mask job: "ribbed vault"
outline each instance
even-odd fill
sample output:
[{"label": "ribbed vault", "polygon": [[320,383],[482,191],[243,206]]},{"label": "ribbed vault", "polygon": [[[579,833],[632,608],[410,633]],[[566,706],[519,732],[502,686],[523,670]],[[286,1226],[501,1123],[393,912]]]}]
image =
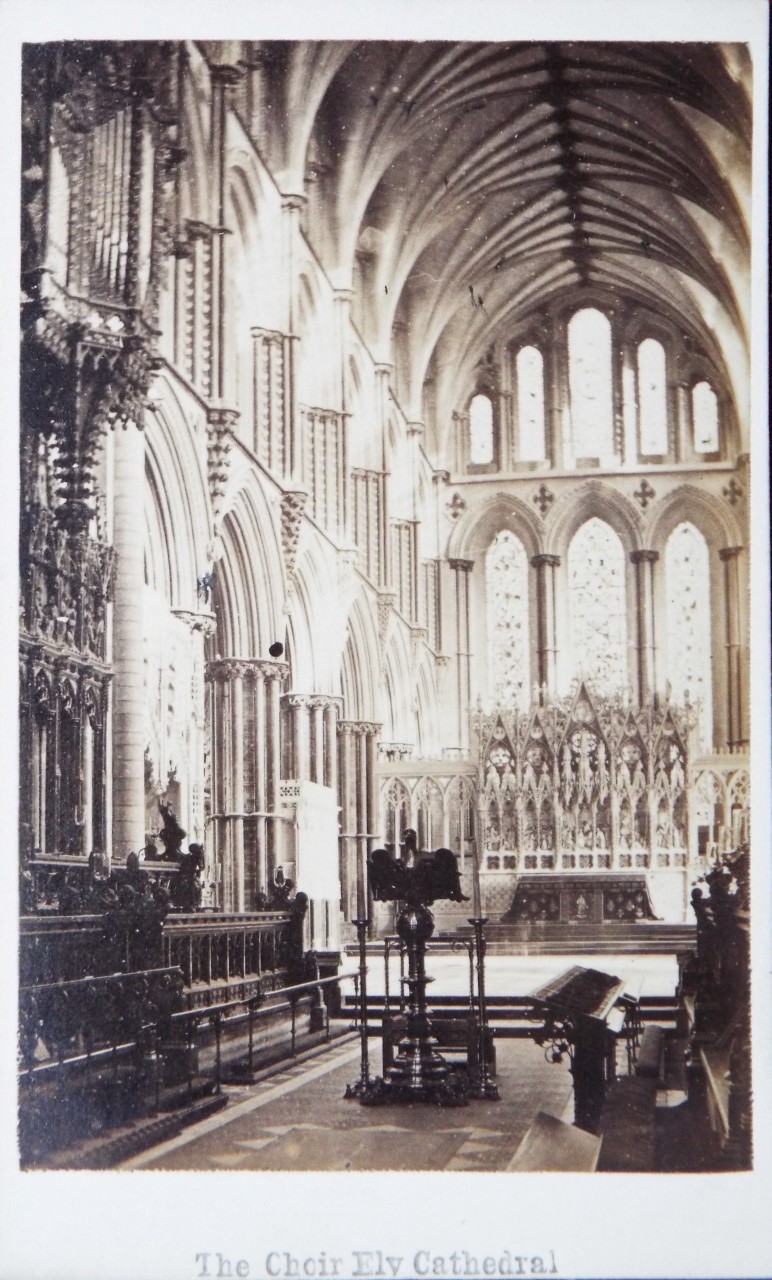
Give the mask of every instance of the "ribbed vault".
[{"label": "ribbed vault", "polygon": [[249,57],[264,67],[265,121],[258,144],[270,155],[285,190],[305,190],[309,199],[308,228],[320,261],[338,287],[357,283],[359,323],[376,358],[394,361],[393,332],[400,331],[400,395],[409,418],[420,418],[423,382],[431,365],[437,382],[437,404],[447,416],[489,346],[557,299],[584,291],[616,295],[677,319],[720,365],[730,385],[743,375],[747,344],[748,203],[750,156],[750,68],[746,50],[736,45],[559,43],[448,44],[368,41],[253,45]]}]

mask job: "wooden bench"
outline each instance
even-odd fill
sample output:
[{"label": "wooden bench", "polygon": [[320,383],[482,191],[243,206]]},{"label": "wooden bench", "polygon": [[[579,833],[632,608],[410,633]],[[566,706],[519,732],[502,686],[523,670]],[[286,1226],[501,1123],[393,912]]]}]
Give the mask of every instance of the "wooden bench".
[{"label": "wooden bench", "polygon": [[644,1029],[638,1051],[635,1068],[635,1076],[662,1080],[664,1076],[665,1042],[665,1030],[661,1027],[652,1023]]},{"label": "wooden bench", "polygon": [[547,1113],[540,1111],[522,1140],[514,1156],[507,1167],[507,1171],[518,1172],[592,1172],[596,1170],[601,1149],[602,1139],[573,1125],[567,1124]]}]

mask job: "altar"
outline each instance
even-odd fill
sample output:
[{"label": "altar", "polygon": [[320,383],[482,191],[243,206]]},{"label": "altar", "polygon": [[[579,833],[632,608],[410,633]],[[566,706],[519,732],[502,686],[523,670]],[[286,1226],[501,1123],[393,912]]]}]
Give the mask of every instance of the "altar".
[{"label": "altar", "polygon": [[570,876],[553,873],[521,876],[517,879],[511,905],[502,919],[502,923],[588,924],[625,923],[658,919],[653,907],[645,875],[606,873],[602,875],[580,875]]}]

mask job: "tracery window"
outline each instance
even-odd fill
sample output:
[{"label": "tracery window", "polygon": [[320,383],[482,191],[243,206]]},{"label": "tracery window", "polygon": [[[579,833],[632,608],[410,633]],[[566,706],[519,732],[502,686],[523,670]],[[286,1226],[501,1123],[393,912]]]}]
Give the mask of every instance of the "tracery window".
[{"label": "tracery window", "polygon": [[573,315],[568,326],[568,355],[572,452],[576,459],[609,459],[613,453],[612,352],[611,343],[611,326],[606,316],[594,308],[584,308]]},{"label": "tracery window", "polygon": [[462,855],[468,849],[472,848],[475,837],[475,811],[473,795],[470,785],[464,777],[457,777],[450,786],[447,795],[448,823],[448,846],[455,852]]},{"label": "tracery window", "polygon": [[384,799],[385,817],[384,825],[386,842],[396,847],[402,839],[404,831],[410,826],[410,798],[407,788],[399,779],[392,779],[385,789]]},{"label": "tracery window", "polygon": [[544,382],[543,356],[535,346],[524,346],[519,351],[516,358],[517,397],[519,444],[519,460],[524,461],[541,461],[546,457],[545,442]]},{"label": "tracery window", "polygon": [[612,695],[628,684],[625,573],[625,557],[621,541],[613,529],[598,517],[592,517],[583,524],[574,536],[569,547],[567,561],[568,572],[571,649],[576,656],[579,674],[588,679],[593,689],[601,694]]},{"label": "tracery window", "polygon": [[699,705],[699,739],[702,747],[711,748],[713,727],[712,682],[710,572],[708,548],[704,537],[691,523],[683,522],[673,530],[666,545],[665,563],[668,675],[674,701],[681,704],[687,698],[691,703]]},{"label": "tracery window", "polygon": [[472,398],[469,408],[470,454],[470,462],[475,465],[485,465],[494,461],[493,407],[489,396],[482,394],[477,394]]},{"label": "tracery window", "polygon": [[502,530],[496,535],[486,555],[486,581],[488,637],[488,655],[494,701],[499,706],[517,706],[524,710],[530,703],[528,587],[528,559],[522,543],[510,530]]},{"label": "tracery window", "polygon": [[647,338],[639,344],[637,356],[639,431],[639,446],[641,454],[645,456],[666,454],[668,450],[666,360],[663,345],[655,339]]},{"label": "tracery window", "polygon": [[713,453],[719,450],[719,427],[718,400],[715,392],[707,381],[700,381],[692,388],[692,413],[694,448],[697,453]]},{"label": "tracery window", "polygon": [[417,821],[418,845],[420,849],[432,849],[442,846],[444,838],[443,832],[444,814],[442,794],[436,782],[431,779],[424,779],[417,790],[416,799],[418,808]]}]

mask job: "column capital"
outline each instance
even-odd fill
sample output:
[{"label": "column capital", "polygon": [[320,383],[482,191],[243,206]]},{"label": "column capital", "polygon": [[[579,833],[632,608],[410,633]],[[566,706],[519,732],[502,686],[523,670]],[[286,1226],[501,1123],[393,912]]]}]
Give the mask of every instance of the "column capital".
[{"label": "column capital", "polygon": [[475,561],[461,558],[450,558],[448,562],[450,567],[456,571],[469,573],[474,567]]},{"label": "column capital", "polygon": [[228,88],[233,86],[239,82],[243,76],[243,71],[238,67],[228,64],[214,64],[210,66],[210,74],[213,85],[222,88]]},{"label": "column capital", "polygon": [[746,549],[742,546],[731,546],[718,550],[719,558],[724,562],[737,558]]},{"label": "column capital", "polygon": [[555,554],[549,553],[539,553],[531,558],[530,562],[532,567],[536,568],[540,568],[544,566],[559,567],[561,563],[561,557]]},{"label": "column capital", "polygon": [[650,549],[639,549],[630,552],[630,559],[633,564],[647,563],[654,563],[660,559],[660,552]]},{"label": "column capital", "polygon": [[433,470],[432,475],[432,482],[437,485],[442,484],[448,484],[450,481],[450,471],[442,468]]},{"label": "column capital", "polygon": [[307,203],[307,197],[304,192],[280,192],[282,210],[289,212],[302,212]]},{"label": "column capital", "polygon": [[312,703],[311,695],[292,692],[284,695],[283,700],[284,705],[292,709],[309,709]]}]

